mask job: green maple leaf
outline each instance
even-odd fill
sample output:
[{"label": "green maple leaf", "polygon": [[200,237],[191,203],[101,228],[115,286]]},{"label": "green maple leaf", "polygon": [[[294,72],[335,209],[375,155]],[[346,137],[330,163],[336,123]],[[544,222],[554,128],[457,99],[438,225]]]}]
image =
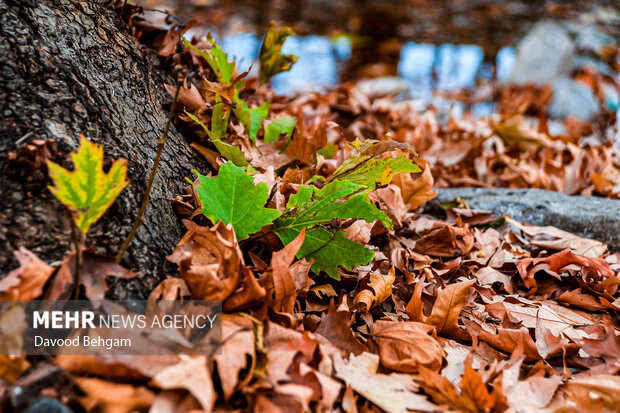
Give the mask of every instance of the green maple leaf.
[{"label": "green maple leaf", "polygon": [[[315,259],[311,269],[317,274],[322,270],[329,274],[332,278],[339,279],[338,270],[338,266],[341,265],[347,269],[351,269],[357,266],[368,264],[374,257],[374,252],[366,248],[362,245],[348,239],[344,236],[345,232],[340,230],[336,231],[330,231],[322,227],[315,227],[306,230],[304,241],[297,254],[297,258]],[[275,232],[285,245],[294,240],[299,233],[296,229],[290,228],[283,228]]]},{"label": "green maple leaf", "polygon": [[320,189],[313,186],[301,186],[298,192],[290,197],[287,208],[296,210],[296,216],[291,219],[290,226],[299,228],[312,226],[331,222],[332,218],[349,219],[347,218],[363,219],[368,222],[380,219],[388,228],[393,228],[393,224],[390,218],[382,211],[371,204],[365,187],[349,181],[334,181]]},{"label": "green maple leaf", "polygon": [[333,229],[329,230],[324,227],[330,224],[333,218],[347,219],[349,218],[362,219],[368,222],[380,219],[388,228],[393,228],[393,224],[389,217],[370,203],[366,187],[349,181],[335,181],[320,189],[313,186],[301,186],[298,192],[290,197],[287,206],[289,214],[277,220],[274,224],[274,231],[285,244],[291,241],[300,233],[302,229],[306,227],[306,237],[302,246],[297,254],[298,259],[302,257],[315,260],[312,268],[314,272],[319,273],[322,269],[334,278],[338,278],[337,269],[339,265],[349,268],[366,264],[374,257],[374,253],[361,245],[344,237],[344,231]]},{"label": "green maple leaf", "polygon": [[281,134],[285,134],[288,139],[290,137],[294,129],[296,122],[296,118],[293,116],[284,116],[274,120],[269,124],[265,128],[264,142],[272,142],[276,140]]},{"label": "green maple leaf", "polygon": [[[200,125],[207,134],[220,154],[235,164],[240,167],[248,166],[249,164],[240,148],[226,143],[220,140],[220,135],[208,129],[206,125],[195,116],[185,111],[186,115],[193,121]],[[216,128],[213,123],[218,121],[214,110],[212,121],[212,129],[215,130]]]},{"label": "green maple leaf", "polygon": [[287,71],[291,69],[293,64],[297,61],[298,57],[294,55],[286,55],[281,53],[282,47],[287,37],[293,34],[292,28],[284,27],[276,30],[274,23],[270,23],[259,54],[260,69],[259,78],[261,85],[267,83],[271,77],[279,73]]},{"label": "green maple leaf", "polygon": [[110,168],[107,174],[103,171],[103,147],[96,145],[81,134],[80,146],[76,153],[71,154],[74,166],[74,171],[68,170],[57,164],[50,161],[47,162],[50,177],[54,185],[47,188],[70,210],[76,226],[82,234],[86,234],[91,226],[103,215],[128,183],[126,179],[127,161],[123,159],[116,160]]},{"label": "green maple leaf", "polygon": [[395,158],[378,158],[381,154],[399,149],[404,149],[413,152],[409,145],[393,141],[388,141],[366,140],[360,143],[359,139],[351,143],[356,150],[333,172],[331,180],[348,180],[367,187],[370,190],[374,190],[377,185],[386,185],[390,183],[394,174],[412,172],[422,172],[417,164],[403,156],[399,156]]},{"label": "green maple leaf", "polygon": [[257,108],[251,109],[242,100],[238,99],[236,103],[236,107],[234,110],[235,114],[244,126],[245,131],[249,138],[254,142],[261,125],[268,115],[270,102],[267,102]]},{"label": "green maple leaf", "polygon": [[185,38],[183,37],[184,45],[197,53],[206,60],[209,65],[214,72],[219,82],[230,86],[232,79],[236,64],[228,61],[228,56],[217,42],[213,38],[210,32],[207,36],[207,40],[211,43],[212,47],[209,51],[202,51],[198,49]]},{"label": "green maple leaf", "polygon": [[251,234],[258,232],[261,228],[272,223],[281,214],[278,210],[263,207],[269,196],[268,186],[264,183],[254,185],[252,177],[247,174],[245,168],[236,166],[231,161],[220,167],[217,177],[206,177],[193,171],[198,175],[200,186],[196,188],[203,214],[214,224],[220,221],[233,226],[238,241],[245,239]]}]

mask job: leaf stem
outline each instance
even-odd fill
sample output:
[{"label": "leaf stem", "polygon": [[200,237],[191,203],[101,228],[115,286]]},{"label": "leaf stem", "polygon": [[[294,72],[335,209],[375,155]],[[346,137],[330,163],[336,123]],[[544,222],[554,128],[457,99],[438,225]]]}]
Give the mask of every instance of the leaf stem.
[{"label": "leaf stem", "polygon": [[119,264],[135,235],[139,227],[142,223],[144,219],[144,214],[147,206],[154,181],[169,131],[173,116],[175,111],[179,93],[183,82],[182,74],[178,74],[176,89],[174,97],[168,116],[164,131],[158,142],[157,151],[149,179],[147,185],[146,191],[142,200],[141,205],[133,225],[118,254],[115,260]]},{"label": "leaf stem", "polygon": [[83,236],[82,232],[78,230],[73,220],[71,220],[72,236],[74,242],[75,254],[75,261],[76,265],[75,268],[75,272],[74,301],[79,299],[80,284],[81,278],[82,256]]}]

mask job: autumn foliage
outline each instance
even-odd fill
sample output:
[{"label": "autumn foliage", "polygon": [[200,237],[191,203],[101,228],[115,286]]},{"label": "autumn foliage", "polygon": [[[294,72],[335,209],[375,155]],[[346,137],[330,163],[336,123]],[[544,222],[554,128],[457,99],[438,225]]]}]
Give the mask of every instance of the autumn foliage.
[{"label": "autumn foliage", "polygon": [[[451,120],[441,127],[431,111],[421,115],[384,97],[373,99],[348,83],[323,94],[313,93],[287,98],[274,95],[267,85],[270,77],[294,64],[295,58],[280,54],[281,43],[289,31],[272,27],[261,53],[259,80],[238,71],[212,37],[198,41],[182,38],[184,27],[173,27],[166,41],[152,45],[169,64],[200,75],[186,80],[178,96],[177,126],[210,166],[190,177],[186,192],[171,200],[187,231],[167,260],[172,270],[150,293],[149,299],[222,300],[224,310],[221,355],[205,356],[60,356],[48,361],[69,376],[69,383],[47,392],[76,406],[110,412],[333,412],[449,412],[616,412],[620,401],[620,338],[617,327],[620,308],[620,254],[609,252],[605,244],[551,227],[536,227],[461,204],[433,205],[433,187],[466,185],[546,188],[565,192],[619,197],[611,183],[618,172],[608,146],[579,147],[570,140],[530,129],[518,115],[502,115],[493,120]],[[26,249],[15,252],[21,266],[0,281],[0,297],[7,299],[67,299],[77,287],[90,299],[104,298],[113,280],[140,277],[105,257],[84,253],[80,286],[73,285],[75,270],[73,253],[56,266],[47,265]],[[23,357],[1,357],[0,374],[4,388],[41,372],[44,362]],[[125,186],[122,161],[108,171],[118,193]],[[58,189],[69,172],[52,167],[50,173]],[[87,226],[100,216],[99,211],[75,218]],[[137,20],[133,28],[138,39],[145,28]],[[83,213],[84,206],[75,204],[74,215]],[[74,175],[81,171],[77,152]],[[99,150],[84,140],[84,148]]]}]

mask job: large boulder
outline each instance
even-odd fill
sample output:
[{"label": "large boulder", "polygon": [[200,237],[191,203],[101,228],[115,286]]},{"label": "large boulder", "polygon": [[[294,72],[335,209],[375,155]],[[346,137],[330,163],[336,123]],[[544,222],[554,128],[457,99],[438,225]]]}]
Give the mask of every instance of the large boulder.
[{"label": "large boulder", "polygon": [[508,83],[524,84],[531,83],[542,85],[550,84],[555,79],[569,74],[573,66],[574,60],[574,51],[575,47],[569,35],[561,25],[552,21],[544,20],[535,24],[517,46],[517,52],[514,65],[507,79]]},{"label": "large boulder", "polygon": [[541,226],[551,225],[584,237],[596,239],[607,243],[611,251],[620,252],[620,201],[597,197],[571,196],[559,193],[536,189],[511,189],[499,188],[495,189],[473,188],[452,188],[448,189],[439,189],[436,201],[441,202],[449,202],[459,197],[469,204],[472,208],[490,210],[503,215],[509,215],[518,220]]}]

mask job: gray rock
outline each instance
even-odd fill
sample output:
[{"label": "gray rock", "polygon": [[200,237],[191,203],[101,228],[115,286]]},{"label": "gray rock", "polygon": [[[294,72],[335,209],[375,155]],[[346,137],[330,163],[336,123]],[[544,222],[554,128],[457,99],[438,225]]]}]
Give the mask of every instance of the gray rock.
[{"label": "gray rock", "polygon": [[591,238],[607,243],[611,252],[620,252],[620,201],[597,197],[571,196],[555,192],[536,189],[512,189],[498,188],[494,189],[474,188],[437,189],[438,195],[436,199],[439,202],[449,202],[459,197],[468,203],[472,208],[490,210],[503,215],[509,215],[518,220],[541,226],[551,225],[584,237]]},{"label": "gray rock", "polygon": [[599,30],[595,27],[589,26],[580,26],[576,36],[575,42],[578,49],[581,51],[598,54],[604,46],[616,44],[616,39],[612,36]]},{"label": "gray rock", "polygon": [[583,120],[588,120],[600,111],[600,105],[591,88],[583,83],[565,77],[561,77],[553,82],[553,96],[548,106],[548,112],[551,117],[562,119],[571,116]]},{"label": "gray rock", "polygon": [[535,24],[517,46],[517,52],[514,65],[507,79],[508,83],[515,83],[519,84],[534,83],[541,85],[548,84],[558,77],[569,74],[572,68],[574,59],[574,44],[565,29],[557,23],[546,19]]}]

